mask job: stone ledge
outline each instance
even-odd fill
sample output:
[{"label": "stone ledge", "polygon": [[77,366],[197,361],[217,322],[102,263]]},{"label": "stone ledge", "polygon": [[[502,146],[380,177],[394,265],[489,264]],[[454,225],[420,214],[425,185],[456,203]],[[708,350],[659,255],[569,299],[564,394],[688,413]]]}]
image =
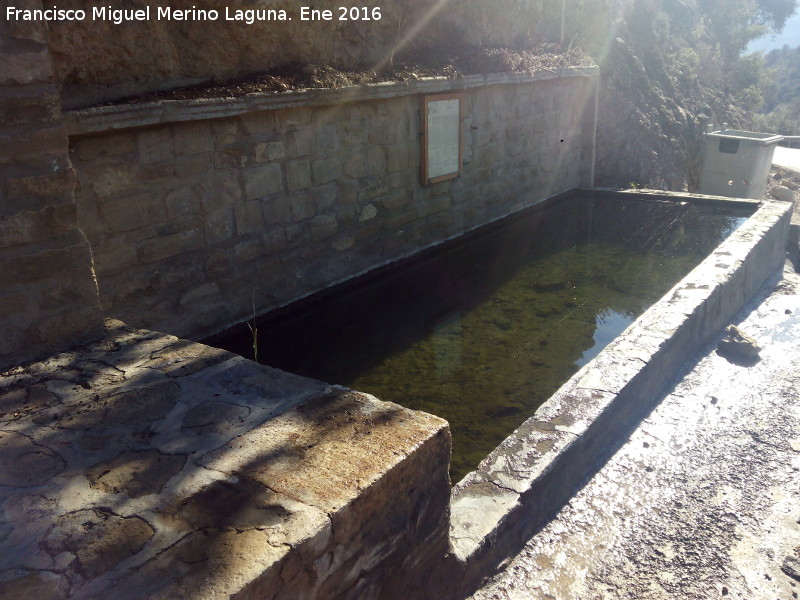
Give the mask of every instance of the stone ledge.
[{"label": "stone ledge", "polygon": [[[649,412],[686,360],[719,332],[752,297],[783,265],[791,210],[790,204],[765,201],[751,218],[612,343],[567,382],[521,426],[455,487],[451,502],[451,563],[443,570],[458,574],[463,584],[459,593],[468,592],[501,562],[521,549],[530,535],[567,502],[573,490],[581,484],[630,426]],[[709,196],[683,196],[694,200],[713,201]]]},{"label": "stone ledge", "polygon": [[330,105],[424,94],[432,94],[495,85],[516,85],[538,81],[577,77],[599,78],[599,67],[567,67],[555,70],[538,71],[532,75],[527,73],[499,73],[484,75],[471,75],[459,78],[431,77],[405,83],[388,82],[333,89],[307,89],[278,94],[272,93],[249,94],[243,98],[215,98],[188,100],[173,100],[117,105],[66,111],[65,116],[68,135],[74,136],[160,124],[232,117],[257,112],[280,109]]},{"label": "stone ledge", "polygon": [[146,598],[343,598],[393,597],[382,589],[389,572],[408,564],[408,553],[417,554],[430,547],[441,558],[447,547],[446,517],[449,498],[449,429],[444,420],[379,401],[373,397],[262,366],[224,351],[154,332],[132,329],[112,321],[102,341],[0,374],[0,597],[105,598],[112,592],[121,600]]}]

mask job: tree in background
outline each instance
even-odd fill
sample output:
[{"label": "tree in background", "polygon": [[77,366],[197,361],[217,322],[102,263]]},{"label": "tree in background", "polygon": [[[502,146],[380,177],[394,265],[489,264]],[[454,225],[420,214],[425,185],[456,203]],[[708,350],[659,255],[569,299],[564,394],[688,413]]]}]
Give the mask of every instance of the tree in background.
[{"label": "tree in background", "polygon": [[760,113],[755,115],[753,121],[756,129],[790,135],[800,135],[800,46],[793,48],[786,45],[780,49],[773,50],[764,57],[764,65],[769,73],[764,90],[764,104]]},{"label": "tree in background", "polygon": [[[796,9],[797,0],[564,0],[469,0],[450,1],[437,23],[436,35],[427,37],[447,43],[451,40],[485,49],[500,46],[521,51],[541,43],[560,43],[562,34],[562,9],[564,13],[564,46],[584,48],[601,67],[602,83],[598,137],[598,169],[601,184],[626,184],[633,180],[643,184],[671,189],[694,188],[699,176],[701,139],[706,124],[726,122],[741,128],[749,128],[756,111],[762,104],[769,82],[760,55],[742,55],[750,41],[771,32],[778,32]],[[458,33],[448,36],[448,29]],[[423,0],[406,0],[420,4]]]},{"label": "tree in background", "polygon": [[[573,24],[574,40],[590,52],[602,69],[601,117],[598,132],[598,170],[603,184],[622,184],[634,180],[644,184],[671,189],[695,188],[699,175],[702,134],[707,123],[726,121],[737,127],[748,128],[756,109],[762,104],[767,78],[759,55],[742,55],[749,42],[769,32],[779,31],[796,9],[796,0],[599,0],[607,10],[606,22],[595,21],[598,10],[594,9],[592,16],[577,14]],[[598,30],[607,32],[604,40],[595,35]]]}]

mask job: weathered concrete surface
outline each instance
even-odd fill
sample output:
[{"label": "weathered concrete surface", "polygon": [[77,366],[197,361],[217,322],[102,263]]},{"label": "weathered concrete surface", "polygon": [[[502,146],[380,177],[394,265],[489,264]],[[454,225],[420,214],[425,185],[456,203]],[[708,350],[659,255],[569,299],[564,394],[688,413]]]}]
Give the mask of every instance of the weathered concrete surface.
[{"label": "weathered concrete surface", "polygon": [[412,597],[403,590],[415,580],[415,569],[447,551],[449,431],[444,420],[378,401],[372,397],[264,367],[224,351],[114,322],[103,341],[0,374],[0,598],[83,599],[118,598],[122,600],[191,598],[336,599]]},{"label": "weathered concrete surface", "polygon": [[478,600],[625,598],[648,600],[673,598],[702,599],[721,597],[773,600],[797,598],[800,587],[796,569],[800,555],[800,376],[796,373],[800,355],[800,277],[789,270],[771,296],[753,303],[738,327],[762,346],[761,360],[750,366],[736,365],[716,354],[716,340],[706,348],[701,359],[647,418],[635,430],[624,445],[555,518],[533,536],[520,554],[471,598]]}]

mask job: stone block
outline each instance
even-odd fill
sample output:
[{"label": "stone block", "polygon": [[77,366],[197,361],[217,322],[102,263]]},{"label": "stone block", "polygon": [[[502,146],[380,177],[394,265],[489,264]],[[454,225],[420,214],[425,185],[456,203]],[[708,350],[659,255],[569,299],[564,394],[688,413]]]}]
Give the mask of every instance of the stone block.
[{"label": "stone block", "polygon": [[78,232],[73,229],[69,234],[54,240],[43,248],[39,247],[29,248],[17,246],[4,249],[0,249],[0,288],[13,285],[50,279],[58,280],[62,276],[73,274],[80,279],[77,274],[85,268],[85,278],[90,278],[90,261],[88,251],[88,245],[82,240]]},{"label": "stone block", "polygon": [[4,52],[3,59],[0,63],[0,85],[24,85],[51,81],[53,77],[52,67],[49,53],[46,48],[42,50],[16,53]]},{"label": "stone block", "polygon": [[176,154],[181,155],[189,155],[210,152],[214,149],[214,139],[210,123],[203,121],[199,122],[178,124],[173,127],[174,145]]},{"label": "stone block", "polygon": [[172,133],[170,129],[166,127],[157,127],[141,131],[137,136],[137,141],[139,160],[141,164],[150,164],[167,161],[173,158],[174,153]]},{"label": "stone block", "polygon": [[246,198],[250,200],[259,199],[284,190],[283,175],[281,167],[279,163],[268,163],[266,164],[246,169],[243,173],[243,179]]},{"label": "stone block", "polygon": [[359,223],[358,218],[360,214],[360,208],[356,205],[351,206],[344,206],[339,209],[336,214],[337,220],[341,226],[347,227]]},{"label": "stone block", "polygon": [[440,212],[450,210],[452,201],[449,195],[439,195],[431,198],[425,202],[417,205],[417,214],[420,219]]},{"label": "stone block", "polygon": [[389,146],[387,151],[388,155],[388,161],[387,168],[390,173],[396,173],[408,168],[410,166],[409,161],[409,149],[407,145],[403,144],[394,144]]},{"label": "stone block", "polygon": [[313,111],[309,108],[296,108],[278,111],[277,120],[285,126],[302,126],[309,125],[312,120]]},{"label": "stone block", "polygon": [[419,129],[418,125],[412,127],[410,123],[407,115],[403,115],[395,121],[394,128],[395,126],[395,139],[397,143],[409,142],[419,144],[419,139],[418,135]]},{"label": "stone block", "polygon": [[251,113],[241,116],[241,122],[242,130],[247,134],[258,134],[273,133],[277,132],[275,114],[272,112],[260,112],[258,113]]},{"label": "stone block", "polygon": [[215,282],[208,282],[193,288],[182,295],[179,302],[181,308],[185,309],[196,310],[210,307],[218,303],[222,300],[219,287]]},{"label": "stone block", "polygon": [[134,244],[126,243],[125,240],[119,237],[115,237],[113,242],[103,244],[102,247],[94,248],[93,258],[95,274],[100,278],[120,274],[133,267],[138,261],[136,249]]},{"label": "stone block", "polygon": [[172,164],[174,175],[181,179],[189,178],[197,176],[204,175],[210,171],[213,165],[211,157],[207,152],[200,154],[194,154],[186,156],[176,157]]},{"label": "stone block", "polygon": [[353,248],[355,244],[355,239],[350,235],[345,235],[334,240],[331,245],[334,249],[340,252]]},{"label": "stone block", "polygon": [[316,212],[316,207],[314,203],[313,198],[309,192],[299,192],[291,196],[291,210],[293,218],[298,221],[310,218],[314,216]]},{"label": "stone block", "polygon": [[419,168],[414,168],[395,173],[390,174],[388,178],[388,185],[393,190],[398,190],[404,192],[411,188],[419,183],[420,179]]},{"label": "stone block", "polygon": [[293,158],[298,158],[310,155],[312,150],[313,132],[310,128],[304,128],[296,131],[288,132],[287,137],[288,155]]},{"label": "stone block", "polygon": [[[5,21],[4,25],[3,36],[7,35],[16,40],[21,40],[33,42],[40,44],[47,44],[49,36],[46,24],[39,21],[27,21],[20,19],[10,19]],[[19,2],[15,2],[15,7],[23,9],[34,9],[41,6],[37,3],[34,3],[29,0],[23,0]]]},{"label": "stone block", "polygon": [[235,147],[219,149],[214,152],[213,157],[213,162],[214,168],[220,170],[245,168],[248,161],[248,154],[243,148]]},{"label": "stone block", "polygon": [[120,157],[125,155],[134,153],[136,149],[136,138],[133,133],[125,132],[117,133],[105,133],[76,139],[73,143],[73,150],[80,161],[87,161],[115,157]]},{"label": "stone block", "polygon": [[18,319],[33,306],[33,302],[29,295],[20,291],[5,293],[0,295],[0,318],[10,318]]},{"label": "stone block", "polygon": [[[203,465],[211,469],[237,473],[270,489],[297,499],[304,504],[329,513],[334,523],[330,543],[321,541],[312,547],[298,546],[297,561],[282,570],[286,588],[293,594],[309,585],[308,597],[333,598],[354,587],[368,572],[385,570],[387,564],[405,560],[410,548],[421,546],[424,539],[435,540],[436,550],[444,550],[441,542],[447,538],[438,529],[449,500],[449,487],[445,467],[449,453],[449,433],[444,421],[350,392],[331,391],[275,419],[268,428],[251,430],[246,436],[203,458]],[[325,571],[327,575],[309,577],[305,564]],[[260,460],[254,453],[277,458],[273,460]],[[309,476],[311,472],[325,472],[325,477]],[[319,429],[318,423],[324,423],[324,432]]]},{"label": "stone block", "polygon": [[232,270],[235,260],[233,248],[224,247],[222,248],[213,248],[207,255],[204,262],[204,267],[207,277],[212,278],[220,277]]},{"label": "stone block", "polygon": [[286,236],[287,247],[297,247],[306,244],[310,239],[310,232],[307,226],[303,224],[293,224],[284,228],[285,238]]},{"label": "stone block", "polygon": [[239,122],[235,119],[217,119],[211,122],[211,125],[214,137],[215,146],[219,147],[231,145],[235,143],[239,136]]},{"label": "stone block", "polygon": [[163,163],[158,163],[143,165],[138,169],[139,177],[142,182],[159,182],[162,180],[172,179],[174,174],[173,166],[173,162],[161,162]]},{"label": "stone block", "polygon": [[264,250],[261,238],[250,238],[237,243],[234,248],[234,253],[237,263],[246,262],[256,259],[264,254]]},{"label": "stone block", "polygon": [[338,195],[339,187],[334,183],[328,183],[330,184],[315,187],[312,191],[314,200],[316,205],[319,210],[325,210],[337,206],[339,197]]},{"label": "stone block", "polygon": [[375,146],[387,146],[396,142],[396,128],[393,120],[377,120],[372,122],[369,128],[368,139],[369,144]]},{"label": "stone block", "polygon": [[387,169],[387,153],[385,147],[373,147],[368,147],[367,154],[367,170],[369,175],[381,175],[385,173]]},{"label": "stone block", "polygon": [[286,152],[284,143],[281,139],[277,141],[263,142],[255,144],[253,148],[252,161],[255,164],[279,160],[285,157]]},{"label": "stone block", "polygon": [[137,254],[142,263],[151,263],[160,261],[189,252],[195,251],[203,247],[204,243],[203,231],[196,229],[191,230],[187,230],[165,235],[142,241],[137,246]]},{"label": "stone block", "polygon": [[202,188],[199,186],[189,186],[187,185],[171,191],[166,194],[164,201],[169,219],[175,219],[192,215],[201,215],[203,211],[202,199],[204,195]]},{"label": "stone block", "polygon": [[367,130],[363,123],[351,120],[345,123],[342,128],[342,141],[348,146],[354,146],[358,147],[367,145]]},{"label": "stone block", "polygon": [[245,235],[262,230],[263,226],[261,210],[261,203],[256,200],[247,202],[239,203],[235,206],[236,228],[236,232],[238,236]]},{"label": "stone block", "polygon": [[263,217],[266,226],[270,226],[274,224],[279,224],[288,223],[292,221],[291,201],[289,195],[283,194],[277,194],[261,200]]},{"label": "stone block", "polygon": [[358,182],[358,203],[361,205],[371,202],[380,201],[388,192],[388,178],[384,174],[362,179]]},{"label": "stone block", "polygon": [[362,148],[355,148],[354,150],[348,153],[344,166],[344,172],[348,177],[355,178],[365,177],[368,173],[368,163],[366,151]]},{"label": "stone block", "polygon": [[239,175],[237,171],[224,171],[210,174],[206,179],[202,201],[203,208],[207,212],[212,212],[224,207],[230,206],[241,200],[243,195],[239,181]]},{"label": "stone block", "polygon": [[286,173],[287,187],[289,191],[303,190],[311,187],[311,176],[310,161],[302,159],[290,161],[286,165]]},{"label": "stone block", "polygon": [[60,97],[54,85],[46,83],[21,86],[13,86],[0,90],[0,123],[4,123],[6,127],[21,125],[27,127],[32,125],[43,126],[57,121],[61,116],[61,106]]},{"label": "stone block", "polygon": [[[22,129],[11,135],[0,136],[0,165],[25,165],[32,162],[42,164],[43,158],[53,155],[66,155],[67,149],[67,142],[66,131],[62,125]],[[49,157],[48,162],[53,160]]]},{"label": "stone block", "polygon": [[147,213],[143,206],[135,200],[127,199],[121,200],[111,200],[103,203],[99,208],[100,214],[108,232],[115,233],[133,230],[144,226],[150,223]]},{"label": "stone block", "polygon": [[338,130],[337,126],[333,124],[318,125],[314,130],[314,144],[313,151],[315,156],[322,157],[327,157],[336,153],[339,147]]},{"label": "stone block", "polygon": [[286,247],[286,239],[284,230],[281,228],[276,228],[264,234],[263,241],[264,250],[267,255],[278,252]]},{"label": "stone block", "polygon": [[77,225],[76,208],[75,204],[68,204],[55,207],[49,206],[37,211],[24,211],[0,219],[0,249],[16,245],[40,242],[66,233],[75,229]]},{"label": "stone block", "polygon": [[393,232],[404,227],[409,224],[417,220],[418,216],[416,211],[413,207],[403,209],[393,210],[388,213],[383,220],[383,224],[385,229]]},{"label": "stone block", "polygon": [[205,220],[205,239],[207,244],[213,244],[221,242],[231,238],[234,232],[234,221],[233,210],[229,207],[225,207],[207,214]]},{"label": "stone block", "polygon": [[347,207],[355,206],[358,202],[358,183],[355,181],[340,181],[337,184],[337,194],[340,205]]},{"label": "stone block", "polygon": [[335,159],[325,159],[312,162],[312,177],[314,185],[320,185],[334,181],[341,176],[341,166],[339,161]]},{"label": "stone block", "polygon": [[369,204],[364,206],[360,213],[359,217],[359,221],[362,222],[368,221],[373,219],[377,216],[378,212],[377,208],[373,204]]}]

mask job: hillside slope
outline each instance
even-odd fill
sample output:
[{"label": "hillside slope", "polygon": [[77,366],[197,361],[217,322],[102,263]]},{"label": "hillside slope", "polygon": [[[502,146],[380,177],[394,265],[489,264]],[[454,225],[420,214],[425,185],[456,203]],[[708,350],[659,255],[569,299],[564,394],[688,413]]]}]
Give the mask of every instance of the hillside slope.
[{"label": "hillside slope", "polygon": [[800,46],[793,48],[785,45],[783,48],[771,51],[765,57],[765,66],[769,71],[770,75],[764,94],[765,100],[764,105],[754,120],[758,128],[786,135],[800,135]]},{"label": "hillside slope", "polygon": [[[324,85],[434,73],[450,75],[496,69],[528,70],[538,68],[536,53],[580,59],[584,50],[601,66],[602,78],[598,132],[597,183],[608,185],[638,184],[669,189],[693,188],[698,179],[701,135],[707,122],[727,122],[737,127],[749,127],[754,109],[760,104],[765,80],[760,59],[741,55],[749,42],[771,29],[779,29],[795,9],[796,0],[574,0],[409,0],[392,0],[382,3],[379,20],[322,23],[258,22],[246,26],[227,23],[167,22],[151,21],[146,28],[60,22],[51,24],[51,45],[56,75],[62,87],[65,107],[73,107],[171,89],[188,84],[220,84],[277,72],[283,78],[277,85],[292,85],[292,80]],[[251,0],[175,0],[173,8],[251,9],[256,4]],[[93,0],[63,0],[64,8],[89,7]],[[296,2],[277,0],[271,6],[297,12]],[[148,6],[150,0],[125,0],[130,7]],[[318,9],[338,6],[333,0],[319,0]]]}]

